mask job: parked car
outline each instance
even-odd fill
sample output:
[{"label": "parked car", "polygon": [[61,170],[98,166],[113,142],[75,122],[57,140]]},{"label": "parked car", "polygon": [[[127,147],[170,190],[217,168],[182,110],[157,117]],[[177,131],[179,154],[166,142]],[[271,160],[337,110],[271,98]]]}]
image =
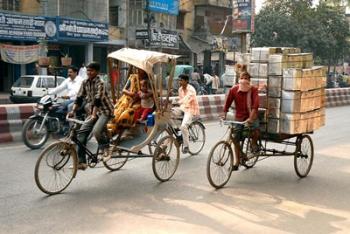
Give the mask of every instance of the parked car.
[{"label": "parked car", "polygon": [[[49,90],[55,88],[55,77],[47,75],[23,75],[12,85],[10,99],[14,103],[31,103],[36,102],[42,97],[47,94]],[[66,78],[58,76],[57,79],[57,86],[61,84]],[[62,92],[61,96],[65,94]]]}]

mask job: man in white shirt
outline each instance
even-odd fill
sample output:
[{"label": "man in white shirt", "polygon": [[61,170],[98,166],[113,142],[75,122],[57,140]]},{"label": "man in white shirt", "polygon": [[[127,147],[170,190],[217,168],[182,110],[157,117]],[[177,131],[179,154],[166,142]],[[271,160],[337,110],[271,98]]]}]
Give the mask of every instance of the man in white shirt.
[{"label": "man in white shirt", "polygon": [[71,110],[75,100],[76,100],[77,95],[82,83],[83,80],[84,79],[77,75],[78,73],[78,68],[71,66],[68,70],[68,78],[62,82],[59,86],[54,89],[49,91],[49,95],[54,95],[59,93],[65,90],[67,91],[67,96],[63,96],[60,98],[66,99],[62,104],[57,113],[61,113],[64,114],[70,111]]},{"label": "man in white shirt", "polygon": [[204,76],[206,84],[205,83],[208,94],[211,94],[211,88],[212,90],[211,86],[212,87],[213,78],[210,74],[206,73],[205,72]]},{"label": "man in white shirt", "polygon": [[[189,84],[189,76],[185,74],[181,74],[179,77],[180,80],[179,97],[178,103],[181,107],[176,107],[172,109],[173,117],[177,118],[183,115],[182,123],[181,124],[180,129],[182,133],[183,141],[183,153],[189,153],[189,135],[188,126],[192,121],[192,117],[200,115],[199,108],[195,88]],[[177,125],[175,121],[172,121],[174,126]]]}]

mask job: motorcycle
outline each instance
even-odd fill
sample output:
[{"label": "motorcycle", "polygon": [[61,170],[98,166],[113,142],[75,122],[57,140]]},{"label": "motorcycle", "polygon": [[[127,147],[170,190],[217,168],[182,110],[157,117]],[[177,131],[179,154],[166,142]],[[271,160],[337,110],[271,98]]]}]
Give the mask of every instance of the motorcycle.
[{"label": "motorcycle", "polygon": [[50,134],[55,134],[59,136],[64,136],[68,134],[69,130],[69,124],[66,120],[66,114],[57,113],[58,108],[60,107],[60,103],[57,102],[57,99],[53,99],[51,96],[47,95],[40,99],[35,108],[35,113],[26,120],[22,129],[22,137],[24,144],[28,147],[32,149],[38,149],[42,147],[46,142]]}]

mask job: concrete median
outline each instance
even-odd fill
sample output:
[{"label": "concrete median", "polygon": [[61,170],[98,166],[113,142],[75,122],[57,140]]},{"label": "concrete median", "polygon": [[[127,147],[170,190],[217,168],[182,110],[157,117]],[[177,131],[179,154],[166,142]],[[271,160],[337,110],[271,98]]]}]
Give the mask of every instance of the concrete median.
[{"label": "concrete median", "polygon": [[[28,117],[34,113],[34,108],[35,104],[20,104],[0,105],[0,143],[4,143],[11,142],[21,141],[21,133],[23,124]],[[198,96],[198,100],[200,108],[201,118],[205,121],[213,120],[217,119],[223,110],[225,99],[225,95],[221,94],[222,95]],[[343,88],[339,89],[326,89],[326,107],[332,107],[346,105],[350,105],[350,88]]]}]

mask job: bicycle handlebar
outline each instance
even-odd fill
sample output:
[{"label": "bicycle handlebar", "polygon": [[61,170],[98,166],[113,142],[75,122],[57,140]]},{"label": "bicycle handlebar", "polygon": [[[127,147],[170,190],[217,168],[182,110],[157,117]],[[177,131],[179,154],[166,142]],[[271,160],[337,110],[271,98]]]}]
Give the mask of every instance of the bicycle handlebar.
[{"label": "bicycle handlebar", "polygon": [[85,122],[77,119],[66,117],[66,119],[69,123],[70,122],[76,123],[81,125]]},{"label": "bicycle handlebar", "polygon": [[221,120],[221,122],[225,125],[231,125],[235,124],[240,125],[244,125],[248,122],[247,121],[239,122],[241,121],[226,120]]}]

